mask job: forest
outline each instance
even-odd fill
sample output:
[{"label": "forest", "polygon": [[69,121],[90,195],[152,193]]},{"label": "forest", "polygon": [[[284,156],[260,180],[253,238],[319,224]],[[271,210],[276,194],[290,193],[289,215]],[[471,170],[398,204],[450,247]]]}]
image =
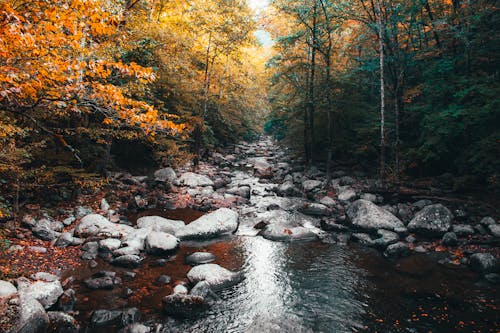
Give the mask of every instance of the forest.
[{"label": "forest", "polygon": [[[468,331],[493,332],[500,328],[495,312],[500,303],[497,288],[500,277],[500,231],[498,203],[500,188],[500,23],[498,2],[485,0],[0,0],[0,318],[0,332],[173,332],[196,331],[213,332]],[[389,304],[384,304],[384,291],[394,288]],[[277,311],[272,315],[265,310],[271,306]]]}]

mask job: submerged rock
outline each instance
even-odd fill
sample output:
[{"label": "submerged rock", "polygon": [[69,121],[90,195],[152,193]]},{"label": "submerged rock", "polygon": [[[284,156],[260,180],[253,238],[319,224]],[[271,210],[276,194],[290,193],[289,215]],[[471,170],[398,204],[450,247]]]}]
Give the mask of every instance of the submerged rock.
[{"label": "submerged rock", "polygon": [[386,210],[369,201],[360,199],[352,203],[347,210],[347,214],[353,226],[368,231],[375,231],[379,229],[383,229],[395,231],[399,228],[404,228],[404,224],[395,216]]},{"label": "submerged rock", "polygon": [[80,327],[77,322],[72,316],[68,314],[63,312],[53,311],[48,311],[49,325],[49,332],[58,333],[79,333]]},{"label": "submerged rock", "polygon": [[185,260],[188,265],[195,265],[206,264],[212,262],[217,258],[214,254],[207,252],[196,252],[187,256]]},{"label": "submerged rock", "polygon": [[164,312],[168,315],[184,317],[196,316],[198,312],[206,308],[207,305],[203,297],[194,295],[193,295],[175,293],[167,296],[162,299],[163,308]]},{"label": "submerged rock", "polygon": [[397,242],[397,243],[389,245],[385,251],[384,252],[384,256],[392,258],[399,258],[407,256],[410,254],[409,247],[406,243],[401,242]]},{"label": "submerged rock", "polygon": [[488,253],[476,253],[471,255],[469,259],[469,263],[472,270],[485,274],[486,273],[493,273],[499,271],[499,265],[498,261],[492,254]]},{"label": "submerged rock", "polygon": [[204,239],[216,237],[236,231],[238,224],[238,213],[235,212],[227,208],[221,208],[217,210],[201,217],[182,228],[177,231],[176,236],[182,239]]},{"label": "submerged rock", "polygon": [[143,259],[140,256],[136,255],[123,255],[111,260],[111,262],[110,263],[114,265],[119,266],[131,268],[139,267]]}]

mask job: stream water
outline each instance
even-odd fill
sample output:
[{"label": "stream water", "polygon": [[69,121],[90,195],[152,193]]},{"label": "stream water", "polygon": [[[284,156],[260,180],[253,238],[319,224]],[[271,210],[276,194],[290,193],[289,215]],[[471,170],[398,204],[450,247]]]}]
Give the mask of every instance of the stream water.
[{"label": "stream water", "polygon": [[[496,287],[481,282],[480,277],[466,269],[449,269],[437,264],[438,254],[421,254],[394,261],[387,260],[376,251],[354,245],[344,246],[322,242],[292,243],[273,242],[258,236],[234,236],[207,243],[183,243],[178,253],[163,266],[158,266],[154,257],[148,258],[142,267],[135,269],[136,277],[129,281],[123,273],[130,270],[113,267],[102,261],[97,268],[74,271],[81,280],[102,269],[116,270],[125,282],[113,291],[92,291],[81,285],[76,286],[79,297],[76,308],[80,313],[80,319],[87,319],[93,309],[117,309],[135,306],[143,312],[142,321],[161,325],[163,332],[347,332],[360,331],[375,332],[498,332],[500,325],[497,307],[500,302],[500,295]],[[184,263],[185,256],[199,250],[213,252],[217,257],[216,263],[229,269],[244,271],[245,279],[240,283],[219,293],[220,299],[207,310],[194,317],[182,319],[167,318],[161,311],[161,299],[172,292],[172,284],[160,286],[154,282],[162,274],[170,275],[173,282],[185,279],[190,267]],[[199,216],[200,212],[188,211],[165,211],[160,215],[191,220]],[[135,291],[131,297],[124,297],[124,291],[128,288]],[[111,332],[108,327],[102,332]],[[99,332],[94,328],[88,332]]]}]

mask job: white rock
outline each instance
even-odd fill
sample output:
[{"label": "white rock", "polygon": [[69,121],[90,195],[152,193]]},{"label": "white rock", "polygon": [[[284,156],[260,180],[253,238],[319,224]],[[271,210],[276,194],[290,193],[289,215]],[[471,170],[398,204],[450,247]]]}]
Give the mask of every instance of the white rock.
[{"label": "white rock", "polygon": [[122,237],[133,231],[135,229],[132,227],[127,225],[114,223],[110,222],[109,220],[102,216],[97,214],[90,214],[81,219],[81,220],[77,225],[75,229],[75,235],[80,237],[99,236],[118,237]]},{"label": "white rock", "polygon": [[4,297],[8,297],[18,292],[15,286],[9,282],[2,280],[0,280],[0,298]]},{"label": "white rock", "polygon": [[180,240],[174,236],[170,234],[158,231],[153,231],[148,234],[145,240],[146,251],[151,254],[162,254],[170,252],[174,250],[179,246]]},{"label": "white rock", "polygon": [[145,216],[137,219],[137,228],[149,228],[154,231],[159,231],[169,233],[173,235],[181,228],[185,226],[184,222],[180,220],[174,220],[168,219],[158,216]]},{"label": "white rock", "polygon": [[215,289],[219,289],[230,286],[239,282],[242,277],[241,273],[233,272],[216,264],[203,264],[194,267],[188,272],[187,276],[191,283],[195,284],[201,281],[205,281],[209,284],[211,288]]},{"label": "white rock", "polygon": [[182,174],[179,179],[180,184],[191,187],[206,186],[212,186],[214,185],[213,181],[208,178],[207,176],[194,173],[190,172],[185,172],[187,173]]},{"label": "white rock", "polygon": [[177,231],[176,236],[181,239],[212,238],[235,231],[238,225],[238,213],[235,212],[227,208],[222,208],[201,217],[182,228]]},{"label": "white rock", "polygon": [[347,210],[347,214],[350,219],[353,226],[364,230],[373,231],[380,229],[392,230],[394,231],[399,228],[404,228],[404,224],[399,219],[389,212],[369,201],[360,199],[351,204]]}]

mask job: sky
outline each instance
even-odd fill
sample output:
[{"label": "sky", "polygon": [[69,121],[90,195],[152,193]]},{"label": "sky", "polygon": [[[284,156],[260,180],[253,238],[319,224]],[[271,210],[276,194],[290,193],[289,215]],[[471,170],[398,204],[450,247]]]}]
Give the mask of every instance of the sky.
[{"label": "sky", "polygon": [[[269,0],[247,0],[250,7],[251,8],[258,14],[266,10],[266,8],[269,4]],[[260,29],[255,32],[255,37],[265,46],[270,46],[274,43],[273,42],[270,35],[267,31]]]}]

